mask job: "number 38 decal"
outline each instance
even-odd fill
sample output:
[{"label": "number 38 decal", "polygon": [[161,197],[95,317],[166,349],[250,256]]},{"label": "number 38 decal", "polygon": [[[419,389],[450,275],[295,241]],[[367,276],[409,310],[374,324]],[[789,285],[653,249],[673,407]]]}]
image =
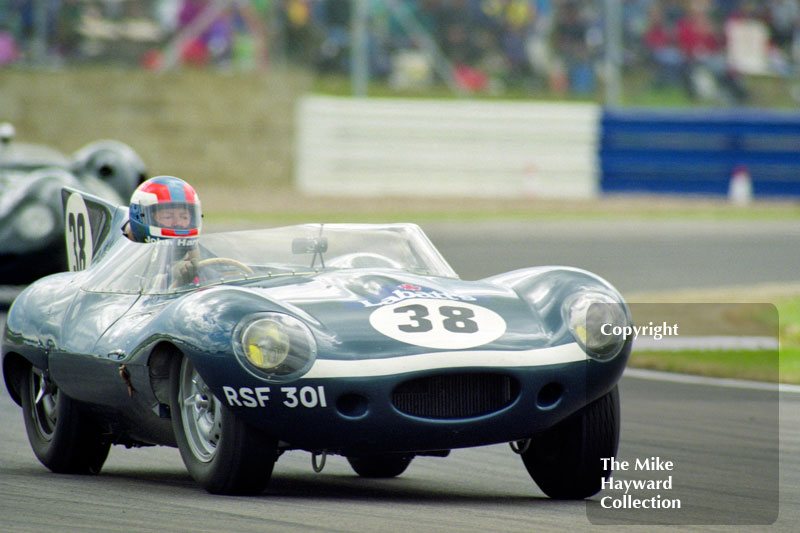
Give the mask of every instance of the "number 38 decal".
[{"label": "number 38 decal", "polygon": [[65,209],[65,230],[68,267],[70,271],[80,271],[88,267],[91,262],[93,254],[93,241],[88,210],[84,201],[80,194],[74,193],[69,196]]},{"label": "number 38 decal", "polygon": [[500,337],[506,330],[505,320],[496,313],[486,308],[464,302],[421,298],[415,298],[379,308],[370,315],[370,323],[374,329],[387,336],[396,340],[419,346],[442,349],[461,349],[474,347],[486,344]]}]

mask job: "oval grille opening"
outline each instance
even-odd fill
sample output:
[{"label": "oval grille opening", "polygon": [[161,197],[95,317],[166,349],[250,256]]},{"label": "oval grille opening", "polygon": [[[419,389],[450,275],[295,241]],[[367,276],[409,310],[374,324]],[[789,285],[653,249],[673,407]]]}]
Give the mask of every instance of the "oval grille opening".
[{"label": "oval grille opening", "polygon": [[407,381],[396,387],[392,394],[392,400],[395,407],[402,412],[416,417],[439,419],[452,419],[469,418],[488,414],[510,405],[518,395],[519,389],[517,382],[509,376],[494,374],[476,373],[478,374],[451,374],[430,376]]}]

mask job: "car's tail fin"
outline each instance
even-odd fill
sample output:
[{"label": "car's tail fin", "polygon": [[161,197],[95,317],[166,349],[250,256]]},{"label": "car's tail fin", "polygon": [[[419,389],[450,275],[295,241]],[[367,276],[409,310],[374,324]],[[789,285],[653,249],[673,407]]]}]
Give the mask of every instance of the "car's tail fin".
[{"label": "car's tail fin", "polygon": [[70,271],[76,271],[83,270],[102,255],[114,239],[115,233],[111,230],[117,224],[121,227],[127,210],[122,207],[116,206],[99,197],[68,187],[62,187],[62,202],[64,209],[66,246],[68,267]]}]

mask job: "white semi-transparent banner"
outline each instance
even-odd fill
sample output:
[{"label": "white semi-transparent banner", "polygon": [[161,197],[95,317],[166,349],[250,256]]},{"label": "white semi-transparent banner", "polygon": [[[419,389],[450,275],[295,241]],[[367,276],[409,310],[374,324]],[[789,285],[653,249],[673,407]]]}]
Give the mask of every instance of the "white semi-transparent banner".
[{"label": "white semi-transparent banner", "polygon": [[310,95],[303,98],[298,105],[296,137],[295,186],[302,192],[322,195],[397,196],[534,197],[588,198],[597,194],[599,173],[597,155],[600,109],[598,105],[583,103],[509,102],[397,99],[367,99]]}]

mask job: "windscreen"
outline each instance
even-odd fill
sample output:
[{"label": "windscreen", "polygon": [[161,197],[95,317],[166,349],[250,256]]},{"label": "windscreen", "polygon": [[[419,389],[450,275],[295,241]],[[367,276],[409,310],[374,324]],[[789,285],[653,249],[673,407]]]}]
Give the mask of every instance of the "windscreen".
[{"label": "windscreen", "polygon": [[266,279],[281,276],[305,275],[316,272],[343,269],[395,269],[426,275],[457,278],[455,273],[417,225],[409,224],[334,224],[328,225],[311,224],[268,229],[217,233],[202,235],[194,246],[188,246],[180,239],[163,240],[156,243],[138,244],[121,239],[87,284],[84,289],[103,292],[142,292],[148,294],[179,292],[236,281]]}]

